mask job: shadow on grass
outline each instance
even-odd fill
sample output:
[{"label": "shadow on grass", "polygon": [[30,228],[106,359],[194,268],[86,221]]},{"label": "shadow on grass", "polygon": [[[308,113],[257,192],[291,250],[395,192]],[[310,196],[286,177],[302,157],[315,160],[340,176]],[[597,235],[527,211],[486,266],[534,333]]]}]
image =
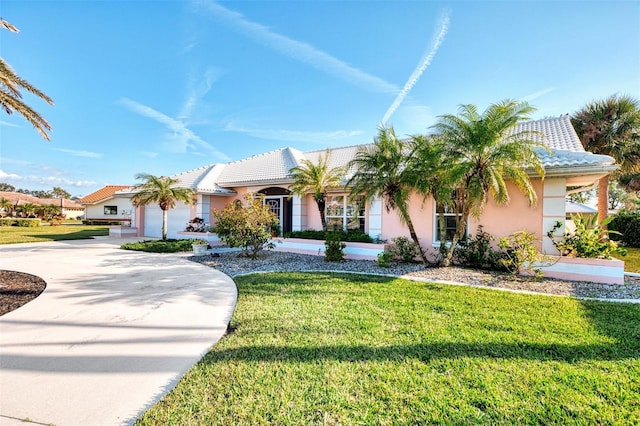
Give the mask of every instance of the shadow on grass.
[{"label": "shadow on grass", "polygon": [[412,359],[427,362],[434,359],[457,358],[522,359],[543,361],[578,362],[586,360],[605,360],[609,361],[638,358],[640,348],[638,343],[629,346],[617,345],[581,345],[529,343],[525,342],[509,343],[492,342],[484,343],[445,342],[408,345],[397,345],[376,347],[357,345],[346,345],[311,347],[249,346],[238,348],[212,351],[202,361],[206,363],[213,363],[230,361],[289,362],[311,362],[327,360],[350,362],[389,361],[400,361]]},{"label": "shadow on grass", "polygon": [[26,237],[28,237],[48,241],[56,241],[73,240],[88,239],[92,239],[97,236],[107,236],[109,233],[108,229],[103,231],[89,230],[83,230],[69,233],[61,234],[25,234]]},{"label": "shadow on grass", "polygon": [[640,359],[640,305],[631,303],[615,303],[592,301],[582,301],[581,303],[585,311],[585,315],[588,320],[600,334],[615,340],[615,348],[622,353],[628,353],[630,358],[636,358]]}]

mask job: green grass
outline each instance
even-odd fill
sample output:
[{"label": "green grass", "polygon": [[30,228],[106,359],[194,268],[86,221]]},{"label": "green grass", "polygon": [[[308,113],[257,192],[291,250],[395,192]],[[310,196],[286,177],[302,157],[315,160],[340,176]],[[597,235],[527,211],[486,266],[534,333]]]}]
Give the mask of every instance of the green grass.
[{"label": "green grass", "polygon": [[50,226],[49,225],[36,227],[0,227],[0,244],[7,244],[65,240],[90,239],[96,236],[107,236],[109,232],[109,226],[62,225],[60,226]]},{"label": "green grass", "polygon": [[636,305],[578,301],[570,298],[535,296],[376,277],[315,273],[270,273],[238,278],[239,300],[231,325],[233,332],[218,343],[167,396],[138,419],[139,425],[320,424],[574,424],[640,424],[640,308]]},{"label": "green grass", "polygon": [[629,272],[640,273],[640,248],[628,247],[624,247],[627,251],[627,255],[623,257],[621,256],[617,257],[625,262],[625,271]]},{"label": "green grass", "polygon": [[183,239],[179,240],[175,239],[168,239],[166,240],[150,240],[138,242],[126,243],[121,245],[121,248],[127,250],[140,251],[158,253],[173,253],[178,252],[191,251],[194,241],[202,241],[204,240],[192,239]]}]

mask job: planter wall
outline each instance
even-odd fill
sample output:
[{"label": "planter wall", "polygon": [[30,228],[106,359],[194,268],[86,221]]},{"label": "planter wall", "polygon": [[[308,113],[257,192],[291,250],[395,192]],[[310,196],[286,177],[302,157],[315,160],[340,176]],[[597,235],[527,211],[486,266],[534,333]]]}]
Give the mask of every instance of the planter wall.
[{"label": "planter wall", "polygon": [[138,228],[134,227],[120,226],[111,226],[109,229],[109,237],[121,238],[124,237],[134,237],[138,236]]},{"label": "planter wall", "polygon": [[[323,256],[326,248],[323,240],[317,240],[293,238],[279,238],[271,240],[275,245],[274,251],[298,253],[312,255]],[[364,243],[352,242],[346,242],[346,247],[344,251],[346,259],[359,260],[376,260],[379,253],[383,252],[385,248],[385,244]]]},{"label": "planter wall", "polygon": [[592,259],[561,257],[558,262],[553,265],[546,267],[541,267],[545,277],[576,281],[589,281],[597,283],[614,284],[624,284],[624,262],[619,260]]},{"label": "planter wall", "polygon": [[215,233],[211,233],[179,231],[177,233],[180,238],[191,239],[201,239],[207,241],[209,245],[213,247],[216,246],[224,245],[224,244]]}]

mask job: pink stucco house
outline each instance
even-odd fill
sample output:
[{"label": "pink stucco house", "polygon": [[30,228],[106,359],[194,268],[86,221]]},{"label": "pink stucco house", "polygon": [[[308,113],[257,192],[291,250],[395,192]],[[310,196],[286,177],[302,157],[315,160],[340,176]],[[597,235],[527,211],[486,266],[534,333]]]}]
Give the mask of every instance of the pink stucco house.
[{"label": "pink stucco house", "polygon": [[[550,148],[550,152],[538,151],[546,172],[544,180],[532,174],[532,182],[538,196],[538,205],[530,207],[526,198],[512,185],[510,189],[511,203],[506,206],[498,206],[490,201],[479,220],[470,220],[469,232],[474,234],[478,225],[482,224],[486,231],[498,237],[506,236],[516,231],[525,230],[539,236],[541,250],[546,253],[556,253],[555,247],[545,234],[558,221],[566,221],[565,198],[568,187],[590,187],[599,179],[617,169],[613,158],[585,152],[567,114],[559,117],[521,123],[519,128],[539,132],[544,135],[543,142]],[[212,207],[219,209],[248,192],[263,194],[266,202],[279,217],[283,231],[313,229],[321,229],[320,215],[311,196],[290,196],[289,186],[292,182],[289,170],[305,159],[315,162],[327,150],[305,151],[287,147],[226,164],[211,164],[173,176],[184,186],[192,188],[196,194],[196,202],[193,206],[181,205],[169,212],[169,237],[179,237],[189,219],[200,217],[210,224]],[[395,211],[387,212],[380,200],[374,200],[361,211],[349,204],[345,189],[331,192],[327,205],[327,217],[331,224],[348,228],[358,228],[375,238],[387,240],[400,236],[409,236]],[[433,200],[416,195],[411,203],[411,215],[422,244],[427,249],[439,246],[437,222]],[[160,237],[161,213],[158,206],[150,206],[136,208],[132,217],[132,224],[140,236]],[[330,148],[329,167],[346,165],[363,145]],[[118,196],[127,197],[132,194],[125,190],[117,192]]]}]

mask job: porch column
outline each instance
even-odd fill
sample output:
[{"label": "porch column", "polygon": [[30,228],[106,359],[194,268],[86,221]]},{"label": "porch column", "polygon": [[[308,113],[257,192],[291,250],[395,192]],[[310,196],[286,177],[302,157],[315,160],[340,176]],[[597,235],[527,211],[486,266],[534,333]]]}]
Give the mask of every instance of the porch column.
[{"label": "porch column", "polygon": [[298,195],[294,195],[292,198],[292,231],[300,231],[306,229],[307,221],[307,215],[306,208],[307,206],[303,203],[303,199]]},{"label": "porch column", "polygon": [[557,221],[562,222],[563,226],[556,231],[554,235],[559,237],[563,235],[565,231],[566,207],[566,178],[548,178],[544,180],[543,188],[542,209],[543,207],[542,234],[542,253],[553,255],[558,255],[559,251],[555,247],[551,239],[546,236],[547,232],[551,230]]},{"label": "porch column", "polygon": [[378,198],[374,198],[370,203],[369,207],[368,216],[368,235],[375,239],[381,237],[382,233],[382,201]]}]

